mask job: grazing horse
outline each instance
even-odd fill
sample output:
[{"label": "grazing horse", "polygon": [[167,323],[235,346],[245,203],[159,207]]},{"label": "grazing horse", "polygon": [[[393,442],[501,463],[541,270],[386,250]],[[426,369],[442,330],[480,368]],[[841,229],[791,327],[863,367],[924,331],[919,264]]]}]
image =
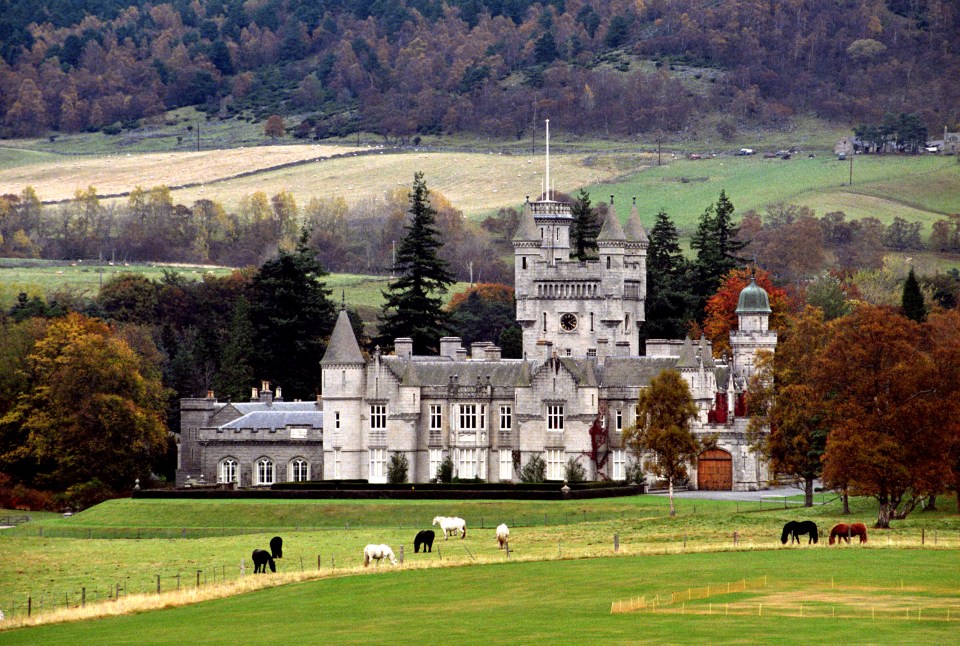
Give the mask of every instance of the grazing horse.
[{"label": "grazing horse", "polygon": [[867,542],[867,532],[865,524],[861,523],[848,524],[840,523],[832,528],[829,537],[829,544],[833,545],[836,539],[845,540],[849,545],[851,536],[858,536],[861,544]]},{"label": "grazing horse", "polygon": [[272,557],[276,559],[282,558],[282,544],[283,542],[281,537],[277,536],[272,538],[270,542],[270,546]]},{"label": "grazing horse", "polygon": [[394,553],[388,545],[382,544],[368,544],[364,549],[364,567],[368,566],[372,560],[376,561],[378,567],[382,558],[388,558],[392,564],[396,565],[397,563]]},{"label": "grazing horse", "polygon": [[808,534],[808,544],[813,543],[818,543],[818,529],[816,524],[812,521],[790,521],[784,525],[781,540],[782,544],[786,544],[789,535],[791,546],[795,540],[799,545],[800,541],[799,535],[803,534]]},{"label": "grazing horse", "polygon": [[509,538],[509,529],[506,524],[500,524],[496,529],[496,540],[498,545],[498,549],[503,549],[507,543]]},{"label": "grazing horse", "polygon": [[431,552],[432,554],[432,547],[435,537],[435,533],[431,530],[423,530],[418,532],[414,540],[415,553],[419,552],[422,545],[424,553]]},{"label": "grazing horse", "polygon": [[465,522],[462,518],[456,517],[448,517],[438,516],[433,519],[433,525],[437,525],[439,524],[444,533],[444,539],[447,540],[448,536],[460,533],[461,539],[465,538],[466,532]]},{"label": "grazing horse", "polygon": [[252,559],[255,565],[254,573],[265,573],[268,564],[271,572],[276,572],[276,568],[274,560],[270,552],[260,549],[255,549],[252,554]]}]

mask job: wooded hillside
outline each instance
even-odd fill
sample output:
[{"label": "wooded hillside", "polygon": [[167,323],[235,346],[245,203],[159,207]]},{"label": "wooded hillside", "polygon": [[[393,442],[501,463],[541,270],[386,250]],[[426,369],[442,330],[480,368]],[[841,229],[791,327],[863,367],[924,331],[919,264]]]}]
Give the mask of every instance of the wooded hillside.
[{"label": "wooded hillside", "polygon": [[274,113],[299,117],[298,136],[319,138],[362,130],[401,139],[424,133],[475,132],[504,137],[520,137],[545,116],[567,132],[602,135],[681,130],[705,114],[723,112],[717,130],[733,134],[741,126],[780,125],[794,114],[811,113],[852,123],[876,122],[886,113],[918,112],[932,133],[960,122],[960,6],[949,0],[558,0],[541,3],[522,0],[176,0],[172,2],[102,0],[80,3],[64,0],[7,0],[0,15],[0,111],[4,136],[34,136],[46,132],[131,127],[140,119],[180,106],[195,105],[223,118],[263,119]]}]

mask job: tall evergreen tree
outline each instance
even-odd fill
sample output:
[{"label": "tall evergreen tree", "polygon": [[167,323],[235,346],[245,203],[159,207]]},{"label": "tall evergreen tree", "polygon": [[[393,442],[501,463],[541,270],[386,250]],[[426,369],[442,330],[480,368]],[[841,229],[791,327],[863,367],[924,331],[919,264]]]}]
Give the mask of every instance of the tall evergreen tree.
[{"label": "tall evergreen tree", "polygon": [[690,264],[684,257],[679,244],[679,234],[668,214],[662,209],[656,216],[656,221],[650,232],[647,259],[647,288],[645,304],[646,314],[643,332],[645,338],[675,338],[684,336],[690,319],[694,318],[692,312],[694,297],[690,285]]},{"label": "tall evergreen tree", "polygon": [[320,373],[318,366],[325,349],[324,339],[329,336],[335,323],[336,309],[329,297],[331,293],[322,280],[327,273],[316,259],[315,251],[308,245],[309,231],[304,229],[294,252],[280,251],[277,257],[264,263],[253,278],[251,286],[251,320],[254,330],[255,348],[253,364],[258,378],[268,380],[284,388],[289,397],[312,398],[318,390]]},{"label": "tall evergreen tree", "polygon": [[394,268],[397,279],[388,285],[388,291],[382,293],[387,300],[380,321],[380,346],[392,347],[394,338],[407,337],[412,338],[414,351],[420,353],[437,351],[440,337],[449,332],[450,325],[447,313],[443,309],[443,302],[439,295],[456,282],[448,267],[448,263],[438,256],[442,243],[435,223],[436,211],[429,204],[429,192],[421,171],[414,174],[413,188],[409,195],[411,220],[405,227],[405,234],[398,248]]},{"label": "tall evergreen tree", "polygon": [[240,297],[235,304],[229,328],[228,339],[223,349],[220,369],[215,380],[217,391],[225,398],[232,401],[242,401],[252,385],[256,383],[256,376],[251,363],[254,353],[254,332],[250,317],[251,310],[249,302],[245,297]]},{"label": "tall evergreen tree", "polygon": [[902,307],[904,316],[914,321],[922,323],[926,320],[926,309],[924,297],[921,291],[912,266],[904,283],[902,298]]},{"label": "tall evergreen tree", "polygon": [[596,210],[591,207],[590,194],[581,188],[579,193],[573,203],[571,209],[574,220],[571,232],[573,237],[574,256],[581,261],[598,257],[597,237],[600,230]]},{"label": "tall evergreen tree", "polygon": [[695,309],[698,320],[702,320],[707,300],[719,286],[723,276],[732,270],[743,266],[743,260],[736,255],[749,241],[738,240],[739,226],[733,223],[734,205],[727,197],[723,189],[715,205],[709,206],[700,217],[697,230],[691,241],[691,248],[697,251],[697,257],[694,263],[696,279],[693,287],[697,298]]}]

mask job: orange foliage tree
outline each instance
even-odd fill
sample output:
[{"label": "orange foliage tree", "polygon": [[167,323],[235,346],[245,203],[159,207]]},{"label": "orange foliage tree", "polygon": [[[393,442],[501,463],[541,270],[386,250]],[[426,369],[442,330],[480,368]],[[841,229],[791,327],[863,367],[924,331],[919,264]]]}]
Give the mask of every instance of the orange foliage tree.
[{"label": "orange foliage tree", "polygon": [[949,452],[955,445],[956,418],[959,410],[956,362],[950,364],[945,358],[960,359],[960,331],[938,320],[936,327],[922,325],[906,318],[891,309],[862,304],[853,314],[830,323],[832,337],[817,357],[811,372],[830,427],[824,458],[823,479],[828,486],[844,488],[857,495],[872,496],[880,502],[876,527],[888,528],[891,519],[903,519],[926,497],[943,491],[954,475]]},{"label": "orange foliage tree", "polygon": [[[724,277],[720,287],[714,295],[708,299],[705,309],[706,315],[703,328],[704,335],[712,342],[713,352],[717,358],[722,352],[730,350],[729,339],[730,330],[736,329],[737,323],[736,309],[740,293],[750,282],[751,277],[754,273],[748,268],[732,270]],[[785,328],[790,307],[787,293],[773,284],[770,274],[764,270],[755,269],[756,283],[767,292],[772,313],[769,319],[770,329],[780,331]]]}]

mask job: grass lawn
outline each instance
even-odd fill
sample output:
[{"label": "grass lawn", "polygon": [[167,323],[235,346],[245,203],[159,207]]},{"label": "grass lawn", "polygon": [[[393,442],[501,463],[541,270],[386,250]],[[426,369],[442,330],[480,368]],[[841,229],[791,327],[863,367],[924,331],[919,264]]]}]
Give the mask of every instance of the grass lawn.
[{"label": "grass lawn", "polygon": [[[901,618],[902,607],[948,607],[958,611],[957,551],[879,550],[784,550],[505,563],[429,570],[382,568],[365,576],[327,578],[176,608],[112,618],[12,631],[0,636],[2,644],[131,643],[168,644],[198,641],[211,644],[288,643],[292,638],[309,643],[413,644],[432,638],[443,643],[756,643],[831,643],[856,642],[914,644],[949,643],[957,622]],[[610,613],[611,602],[628,597],[663,595],[705,585],[716,585],[767,575],[767,587],[757,592],[715,596],[712,601],[744,605],[747,595],[768,607],[766,616],[725,616],[701,614]],[[771,612],[771,604],[788,596],[797,607],[829,595],[832,605],[862,611],[863,619],[826,619],[791,617]],[[871,619],[872,607],[890,610],[889,616]]]}]

